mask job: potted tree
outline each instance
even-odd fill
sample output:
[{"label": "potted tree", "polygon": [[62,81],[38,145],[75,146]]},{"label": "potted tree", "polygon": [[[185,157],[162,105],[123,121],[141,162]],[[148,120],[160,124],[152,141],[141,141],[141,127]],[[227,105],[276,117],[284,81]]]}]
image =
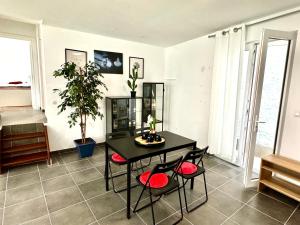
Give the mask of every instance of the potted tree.
[{"label": "potted tree", "polygon": [[68,117],[68,123],[70,127],[72,127],[79,123],[81,134],[81,139],[74,140],[76,147],[78,150],[81,158],[91,156],[93,153],[96,142],[91,138],[86,138],[86,128],[87,118],[90,117],[94,120],[98,117],[103,118],[103,114],[100,112],[100,108],[98,104],[98,101],[103,99],[104,95],[103,88],[107,90],[106,85],[102,81],[103,77],[95,63],[89,62],[84,68],[80,68],[74,63],[65,62],[58,70],[54,71],[53,76],[56,77],[62,77],[67,80],[66,86],[64,90],[54,89],[54,91],[58,93],[62,101],[58,106],[59,112],[60,114],[68,108],[71,110]]},{"label": "potted tree", "polygon": [[132,70],[132,74],[129,75],[129,78],[133,81],[128,80],[127,83],[128,85],[131,90],[131,97],[134,98],[136,97],[136,93],[135,89],[137,88],[136,80],[138,79],[138,72],[139,64],[137,63],[136,62],[133,66]]}]

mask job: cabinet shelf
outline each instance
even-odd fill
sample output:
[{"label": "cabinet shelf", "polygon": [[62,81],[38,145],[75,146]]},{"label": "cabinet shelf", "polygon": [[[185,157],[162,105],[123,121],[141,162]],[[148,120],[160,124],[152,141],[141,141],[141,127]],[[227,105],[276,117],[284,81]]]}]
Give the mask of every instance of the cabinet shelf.
[{"label": "cabinet shelf", "polygon": [[[262,158],[261,165],[260,177],[258,190],[261,191],[266,187],[270,188],[300,202],[300,186],[295,183],[300,182],[300,162],[295,161],[287,158],[275,155],[269,155]],[[282,176],[288,179],[281,179],[277,176]]]},{"label": "cabinet shelf", "polygon": [[283,194],[300,202],[300,187],[291,183],[278,178],[272,177],[272,178],[260,180],[260,183],[274,190]]}]

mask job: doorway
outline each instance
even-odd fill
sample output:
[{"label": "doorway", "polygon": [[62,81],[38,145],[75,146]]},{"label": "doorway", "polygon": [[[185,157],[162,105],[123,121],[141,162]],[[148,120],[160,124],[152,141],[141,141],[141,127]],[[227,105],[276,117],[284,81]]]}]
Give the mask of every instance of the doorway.
[{"label": "doorway", "polygon": [[297,32],[287,32],[271,30],[263,30],[261,43],[256,44],[255,59],[248,70],[252,79],[249,79],[248,102],[245,124],[247,124],[247,130],[245,138],[246,171],[245,180],[246,187],[255,186],[259,177],[261,157],[271,154],[279,154],[283,126],[282,125],[285,117],[285,111],[287,100],[287,94],[289,89],[290,77],[293,61]]}]

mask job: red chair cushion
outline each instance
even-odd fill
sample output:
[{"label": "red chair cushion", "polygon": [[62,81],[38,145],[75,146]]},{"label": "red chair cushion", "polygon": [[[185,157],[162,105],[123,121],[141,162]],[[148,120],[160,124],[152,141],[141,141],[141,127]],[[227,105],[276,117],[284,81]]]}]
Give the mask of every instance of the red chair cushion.
[{"label": "red chair cushion", "polygon": [[196,165],[190,162],[183,162],[180,167],[181,168],[177,168],[176,171],[178,173],[187,175],[192,174],[198,171],[196,170],[198,169]]},{"label": "red chair cushion", "polygon": [[[162,188],[164,187],[168,184],[169,180],[168,175],[167,175],[163,173],[156,173],[158,174],[153,174],[150,179],[147,185],[148,187],[155,188]],[[151,171],[146,171],[140,175],[139,179],[142,184],[146,185],[146,181],[147,182],[149,177],[151,173]]]},{"label": "red chair cushion", "polygon": [[126,161],[126,159],[125,159],[120,155],[116,153],[113,153],[111,158],[113,159],[111,160],[117,163],[125,163]]}]

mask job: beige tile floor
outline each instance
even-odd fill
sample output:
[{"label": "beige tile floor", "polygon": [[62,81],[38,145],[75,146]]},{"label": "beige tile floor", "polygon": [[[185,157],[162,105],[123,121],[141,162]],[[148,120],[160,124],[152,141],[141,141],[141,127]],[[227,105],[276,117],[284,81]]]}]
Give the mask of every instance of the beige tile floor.
[{"label": "beige tile floor", "polygon": [[[30,225],[111,225],[140,225],[152,223],[150,207],[133,214],[131,219],[127,220],[125,212],[126,208],[126,192],[116,194],[112,191],[106,192],[103,175],[104,163],[104,149],[98,146],[92,158],[79,159],[76,151],[53,153],[53,165],[49,167],[44,163],[15,168],[0,176],[0,224],[7,225],[25,224]],[[184,213],[184,219],[180,224],[218,225],[222,224],[227,225],[274,225],[279,224],[300,225],[300,214],[299,203],[271,191],[267,191],[263,193],[257,193],[255,189],[244,189],[242,184],[243,170],[214,157],[205,157],[204,162],[206,169],[209,197],[208,203],[191,213]],[[158,225],[171,224],[179,215],[178,193],[173,193],[162,198],[155,206],[155,214]],[[194,190],[188,192],[188,200],[191,205],[199,203],[204,197],[203,181],[201,176],[196,179]],[[134,188],[132,192],[132,206],[136,200],[141,188]],[[123,175],[115,182],[120,186],[125,185],[126,179]],[[167,157],[171,159],[185,153],[184,151],[178,151]],[[114,166],[114,171],[119,171],[125,168]],[[149,198],[145,195],[142,202],[148,202]]]}]

